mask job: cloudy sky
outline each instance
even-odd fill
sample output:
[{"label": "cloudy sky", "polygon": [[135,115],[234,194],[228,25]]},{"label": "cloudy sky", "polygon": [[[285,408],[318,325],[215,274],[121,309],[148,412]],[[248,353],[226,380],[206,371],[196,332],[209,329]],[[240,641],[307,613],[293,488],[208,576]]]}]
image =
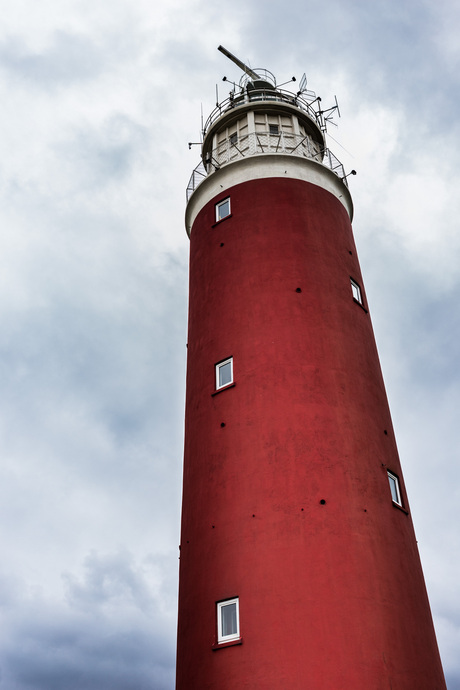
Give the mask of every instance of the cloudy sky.
[{"label": "cloudy sky", "polygon": [[357,176],[349,179],[355,206],[355,233],[449,690],[460,690],[460,470],[459,465],[460,343],[460,119],[460,6],[452,0],[291,0],[231,0],[169,0],[156,6],[148,0],[3,0],[0,37],[0,519],[2,558],[0,573],[0,687],[9,690],[173,690],[184,403],[188,241],[184,229],[185,186],[199,156],[198,147],[188,150],[187,141],[199,141],[201,104],[206,115],[214,106],[216,82],[222,99],[229,93],[221,77],[239,80],[239,70],[216,50],[220,43],[256,68],[267,67],[282,82],[307,72],[308,85],[330,105],[337,94],[342,117],[328,142],[333,151]]}]

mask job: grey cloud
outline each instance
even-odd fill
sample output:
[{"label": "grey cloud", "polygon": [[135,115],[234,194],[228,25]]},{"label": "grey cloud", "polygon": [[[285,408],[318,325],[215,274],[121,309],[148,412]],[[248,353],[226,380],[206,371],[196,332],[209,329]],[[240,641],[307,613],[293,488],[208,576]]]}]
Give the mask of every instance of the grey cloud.
[{"label": "grey cloud", "polygon": [[111,183],[113,179],[120,183],[131,171],[131,167],[147,147],[149,143],[149,134],[144,126],[142,126],[123,114],[115,114],[96,130],[87,127],[76,132],[65,142],[56,146],[56,152],[67,161],[76,165],[82,186],[93,189],[101,185]]},{"label": "grey cloud", "polygon": [[85,560],[83,578],[69,573],[64,576],[67,594],[67,605],[54,599],[45,600],[40,594],[29,592],[23,584],[16,583],[16,596],[12,598],[5,596],[4,618],[9,630],[8,636],[0,635],[2,650],[1,682],[11,690],[18,688],[86,690],[118,689],[123,690],[166,690],[172,687],[174,658],[172,641],[175,630],[175,620],[166,613],[163,602],[169,566],[155,565],[146,558],[143,564],[137,564],[129,551],[122,550],[114,553],[102,555],[92,551]]},{"label": "grey cloud", "polygon": [[160,634],[155,636],[149,628],[137,620],[116,629],[112,622],[99,621],[90,616],[78,619],[72,618],[67,621],[49,619],[49,610],[47,616],[36,622],[34,626],[26,625],[17,629],[16,634],[8,643],[2,669],[2,682],[9,688],[32,688],[36,690],[83,690],[166,690],[172,687],[173,680],[171,669],[173,661],[167,639]]},{"label": "grey cloud", "polygon": [[82,609],[97,609],[112,601],[117,605],[119,601],[129,604],[144,612],[152,611],[153,600],[149,592],[147,584],[140,570],[135,568],[132,555],[124,549],[115,554],[102,556],[95,552],[90,553],[85,560],[85,574],[82,582],[70,574],[64,575],[67,592],[67,599],[71,606]]},{"label": "grey cloud", "polygon": [[77,82],[95,78],[100,75],[106,64],[105,57],[101,50],[93,41],[83,34],[78,35],[62,31],[55,31],[49,45],[39,52],[31,51],[25,42],[19,37],[7,37],[0,45],[0,67],[7,71],[15,81],[24,81],[30,86],[47,89],[51,87],[63,86],[68,89]]}]

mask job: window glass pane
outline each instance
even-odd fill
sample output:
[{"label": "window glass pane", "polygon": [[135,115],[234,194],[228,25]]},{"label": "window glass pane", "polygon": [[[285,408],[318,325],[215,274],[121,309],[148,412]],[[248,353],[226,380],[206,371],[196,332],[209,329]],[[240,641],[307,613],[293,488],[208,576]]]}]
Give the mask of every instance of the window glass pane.
[{"label": "window glass pane", "polygon": [[389,480],[392,498],[393,501],[398,502],[398,496],[395,478],[391,476],[389,476]]},{"label": "window glass pane", "polygon": [[219,388],[232,382],[232,366],[231,361],[219,366]]},{"label": "window glass pane", "polygon": [[230,199],[227,199],[217,205],[217,220],[220,220],[230,214]]},{"label": "window glass pane", "polygon": [[236,603],[232,603],[227,605],[222,606],[221,610],[222,622],[222,636],[236,635],[238,633],[237,626],[237,607]]},{"label": "window glass pane", "polygon": [[397,476],[393,475],[388,471],[388,475],[391,493],[392,498],[393,502],[397,503],[398,505],[402,506],[399,484],[399,480],[398,480]]},{"label": "window glass pane", "polygon": [[352,280],[351,281],[351,285],[353,297],[356,300],[361,304],[362,304],[361,290],[358,284]]}]

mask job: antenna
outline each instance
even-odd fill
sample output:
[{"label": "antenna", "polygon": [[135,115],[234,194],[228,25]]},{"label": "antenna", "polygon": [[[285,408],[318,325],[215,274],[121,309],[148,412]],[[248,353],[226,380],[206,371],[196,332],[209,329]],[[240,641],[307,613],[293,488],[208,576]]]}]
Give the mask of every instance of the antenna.
[{"label": "antenna", "polygon": [[292,82],[294,82],[296,81],[296,77],[294,75],[292,78],[285,82],[281,84],[276,84],[276,88],[280,88],[280,87]]},{"label": "antenna", "polygon": [[337,113],[338,113],[338,117],[341,118],[341,116],[339,107],[338,103],[337,98],[338,97],[334,96],[336,105]]},{"label": "antenna", "polygon": [[260,79],[256,72],[254,72],[251,68],[246,65],[230,52],[221,45],[219,45],[217,49],[221,52],[232,61],[243,71],[252,79]]},{"label": "antenna", "polygon": [[352,169],[348,174],[343,176],[341,179],[344,180],[351,175],[355,176],[357,174],[356,170]]},{"label": "antenna", "polygon": [[299,86],[299,95],[306,90],[307,84],[307,78],[305,73],[304,73],[300,81]]},{"label": "antenna", "polygon": [[[320,121],[322,131],[325,132],[327,131],[327,124],[330,123],[337,127],[337,124],[332,119],[335,112],[337,111],[339,118],[340,116],[340,112],[339,107],[336,96],[334,96],[335,100],[335,105],[329,108],[324,110],[320,109],[317,111],[317,115]],[[318,97],[318,105],[322,99],[319,98]]]},{"label": "antenna", "polygon": [[307,78],[305,73],[304,73],[299,83],[299,89],[296,96],[302,96],[306,100],[311,103],[315,101],[317,97],[315,92],[307,89]]},{"label": "antenna", "polygon": [[222,81],[227,82],[233,86],[235,90],[237,88],[237,84],[225,76],[222,79]]}]

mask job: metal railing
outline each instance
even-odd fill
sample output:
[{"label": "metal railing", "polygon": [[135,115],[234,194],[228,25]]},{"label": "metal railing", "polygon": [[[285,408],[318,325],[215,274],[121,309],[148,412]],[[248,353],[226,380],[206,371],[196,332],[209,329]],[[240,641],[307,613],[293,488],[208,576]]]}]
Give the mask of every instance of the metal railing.
[{"label": "metal railing", "polygon": [[241,158],[257,154],[276,153],[292,154],[313,159],[322,162],[323,156],[321,146],[309,135],[298,135],[280,130],[276,135],[267,131],[254,132],[239,137],[235,135],[220,142],[217,148],[213,150],[207,163],[208,172],[211,172],[212,167],[217,167]]},{"label": "metal railing", "polygon": [[[246,88],[236,95],[231,94],[230,97],[218,104],[207,119],[203,129],[203,136],[205,136],[209,128],[221,115],[230,110],[246,104],[260,101],[281,102],[291,105],[303,111],[323,130],[323,125],[320,114],[315,111],[311,104],[317,98],[310,102],[303,97],[281,89],[250,89]],[[316,97],[313,92],[308,92],[312,97]]]},{"label": "metal railing", "polygon": [[188,184],[186,192],[187,203],[195,190],[203,180],[207,176],[225,165],[244,158],[257,155],[272,154],[285,154],[311,159],[329,168],[348,186],[343,165],[327,147],[323,149],[313,139],[310,135],[304,136],[281,132],[275,135],[268,132],[254,132],[239,138],[237,141],[226,139],[210,152],[206,161],[201,161],[193,171]]},{"label": "metal railing", "polygon": [[188,184],[186,191],[186,197],[187,203],[193,193],[199,185],[207,175],[206,170],[202,161],[200,162],[193,171]]}]

